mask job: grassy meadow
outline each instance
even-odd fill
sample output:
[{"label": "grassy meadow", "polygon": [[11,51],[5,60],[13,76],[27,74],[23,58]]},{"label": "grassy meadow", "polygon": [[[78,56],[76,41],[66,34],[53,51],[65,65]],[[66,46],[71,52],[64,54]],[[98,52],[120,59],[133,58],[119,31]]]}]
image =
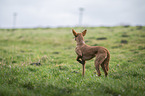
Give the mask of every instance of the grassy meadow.
[{"label": "grassy meadow", "polygon": [[[30,29],[17,29],[13,31],[9,29],[0,29],[0,96],[145,96],[145,27],[138,26],[134,27],[130,26],[120,26],[116,27],[93,27],[85,28],[88,30],[86,36],[84,37],[86,44],[94,46],[103,46],[109,50],[111,55],[111,58],[109,66],[109,74],[106,79],[104,73],[101,67],[101,77],[97,76],[94,64],[94,59],[86,62],[86,69],[84,79],[82,76],[82,65],[76,61],[76,56],[75,49],[76,43],[73,35],[70,28],[48,28],[40,29],[42,28]],[[77,28],[73,28],[79,33],[85,29],[76,27]]]}]

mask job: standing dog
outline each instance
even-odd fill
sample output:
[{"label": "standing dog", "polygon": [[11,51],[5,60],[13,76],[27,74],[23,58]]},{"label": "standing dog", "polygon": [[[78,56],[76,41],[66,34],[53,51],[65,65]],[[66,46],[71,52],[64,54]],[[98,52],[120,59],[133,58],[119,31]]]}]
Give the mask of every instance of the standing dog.
[{"label": "standing dog", "polygon": [[72,29],[73,34],[75,37],[75,41],[76,39],[77,45],[75,51],[77,55],[77,56],[76,60],[80,63],[82,64],[82,70],[83,68],[82,75],[83,76],[84,76],[85,70],[85,66],[86,60],[89,60],[95,57],[96,57],[95,62],[95,66],[99,77],[101,75],[99,67],[100,67],[100,64],[104,72],[106,77],[107,77],[108,73],[109,67],[110,53],[109,52],[106,48],[99,46],[90,46],[85,44],[83,36],[85,36],[87,30],[85,30],[81,33],[77,33],[76,31]]}]

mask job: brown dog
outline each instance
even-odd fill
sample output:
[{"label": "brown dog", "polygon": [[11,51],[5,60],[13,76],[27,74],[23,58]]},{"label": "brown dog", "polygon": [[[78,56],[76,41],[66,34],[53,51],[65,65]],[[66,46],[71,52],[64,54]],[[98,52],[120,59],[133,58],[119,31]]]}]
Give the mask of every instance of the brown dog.
[{"label": "brown dog", "polygon": [[99,77],[101,75],[99,67],[100,67],[100,64],[104,72],[106,77],[107,77],[108,73],[109,67],[110,54],[108,50],[106,48],[99,46],[90,46],[85,44],[83,36],[85,36],[87,30],[85,30],[81,33],[77,33],[76,31],[72,29],[73,34],[75,37],[75,41],[76,39],[77,45],[75,51],[78,56],[77,56],[76,60],[80,63],[82,64],[83,71],[82,74],[84,77],[85,69],[85,61],[88,60],[92,59],[92,58],[96,57],[95,64],[95,66]]}]

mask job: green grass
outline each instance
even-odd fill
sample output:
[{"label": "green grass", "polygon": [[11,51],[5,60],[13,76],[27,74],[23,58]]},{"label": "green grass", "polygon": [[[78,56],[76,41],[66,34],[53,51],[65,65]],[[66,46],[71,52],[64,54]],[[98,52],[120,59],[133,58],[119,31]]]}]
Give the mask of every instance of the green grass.
[{"label": "green grass", "polygon": [[[94,64],[94,59],[87,61],[86,66],[86,70],[84,79],[82,76],[82,66],[75,60],[76,58],[75,48],[76,44],[73,34],[71,32],[71,28],[67,28],[33,29],[16,29],[14,32],[9,29],[0,29],[0,96],[145,96],[145,27],[125,27],[119,26],[117,27],[90,27],[85,37],[86,44],[91,45],[104,46],[110,51],[111,57],[109,68],[109,74],[106,79],[102,70],[101,71],[101,77],[96,76],[96,72]],[[78,32],[83,31],[83,28],[73,28]],[[42,64],[39,66],[30,64],[32,63],[36,63],[39,62]],[[108,38],[105,40],[96,40],[101,37]],[[121,43],[123,39],[126,43]]]}]

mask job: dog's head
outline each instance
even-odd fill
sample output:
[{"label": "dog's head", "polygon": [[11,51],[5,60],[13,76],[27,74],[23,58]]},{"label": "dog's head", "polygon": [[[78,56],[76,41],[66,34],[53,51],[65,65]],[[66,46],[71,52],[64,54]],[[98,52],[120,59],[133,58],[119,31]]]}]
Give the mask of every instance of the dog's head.
[{"label": "dog's head", "polygon": [[73,28],[72,31],[72,32],[75,37],[75,40],[78,42],[84,42],[84,38],[83,38],[86,34],[87,30],[85,30],[81,33],[77,33]]}]

